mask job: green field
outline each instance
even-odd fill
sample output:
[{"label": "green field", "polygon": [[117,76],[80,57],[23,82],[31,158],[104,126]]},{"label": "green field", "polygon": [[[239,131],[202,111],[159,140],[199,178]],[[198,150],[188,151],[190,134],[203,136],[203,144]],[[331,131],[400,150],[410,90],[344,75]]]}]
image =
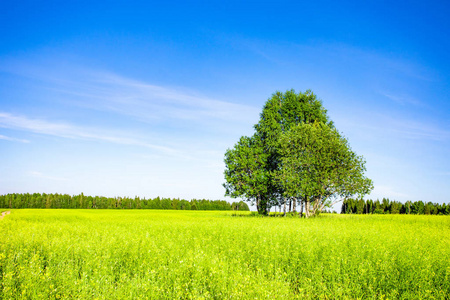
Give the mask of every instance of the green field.
[{"label": "green field", "polygon": [[0,222],[0,299],[174,299],[178,298],[191,299],[290,299],[341,299],[352,298],[375,299],[387,298],[420,299],[450,299],[450,218],[446,216],[380,215],[326,215],[313,219],[283,218],[237,217],[230,212],[132,210],[30,210],[14,210]]}]

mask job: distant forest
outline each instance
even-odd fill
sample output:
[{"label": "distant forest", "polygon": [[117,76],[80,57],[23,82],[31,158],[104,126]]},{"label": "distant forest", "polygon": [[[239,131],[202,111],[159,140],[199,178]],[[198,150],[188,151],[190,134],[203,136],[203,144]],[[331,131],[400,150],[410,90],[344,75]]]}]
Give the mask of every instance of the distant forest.
[{"label": "distant forest", "polygon": [[153,199],[120,197],[116,197],[86,196],[82,193],[79,195],[58,194],[32,193],[21,194],[13,193],[15,194],[0,195],[0,208],[22,209],[27,208],[38,208],[43,209],[47,208],[64,209],[156,209],[179,210],[229,210],[250,211],[248,206],[244,201],[230,203],[224,200],[203,200],[192,199],[190,201],[178,198],[174,199],[157,197]]},{"label": "distant forest", "polygon": [[414,214],[437,215],[450,215],[450,204],[441,204],[429,202],[425,203],[422,201],[418,201],[414,202],[410,201],[403,203],[395,201],[391,201],[387,198],[383,198],[381,201],[377,200],[362,200],[348,199],[343,202],[341,209],[341,213],[346,214]]}]

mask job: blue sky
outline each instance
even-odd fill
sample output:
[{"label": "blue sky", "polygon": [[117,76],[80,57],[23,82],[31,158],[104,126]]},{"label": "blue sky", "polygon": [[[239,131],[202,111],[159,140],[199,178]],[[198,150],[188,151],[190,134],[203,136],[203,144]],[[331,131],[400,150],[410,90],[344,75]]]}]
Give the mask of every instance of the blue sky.
[{"label": "blue sky", "polygon": [[387,197],[398,201],[415,200],[449,203],[450,160],[448,156],[450,147],[450,20],[450,5],[444,1],[381,2],[291,1],[242,1],[150,2],[54,1],[3,1],[0,7],[0,194],[18,192],[44,192],[114,196],[166,197],[224,199],[223,158],[225,150],[232,147],[242,135],[251,135],[265,101],[276,91],[311,89],[323,102],[336,126],[348,138],[353,150],[367,159],[367,176],[373,179],[375,188],[369,198]]}]

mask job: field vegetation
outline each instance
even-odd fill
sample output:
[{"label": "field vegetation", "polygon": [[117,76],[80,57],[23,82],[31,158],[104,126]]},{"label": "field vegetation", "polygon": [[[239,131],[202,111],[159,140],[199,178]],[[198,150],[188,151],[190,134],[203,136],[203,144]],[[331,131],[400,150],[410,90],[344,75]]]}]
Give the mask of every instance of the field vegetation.
[{"label": "field vegetation", "polygon": [[226,299],[345,299],[349,298],[358,299],[448,299],[450,292],[450,219],[446,216],[402,215],[348,215],[326,214],[312,219],[296,218],[266,218],[244,212],[206,211],[145,210],[58,210],[22,209],[13,211],[0,222],[0,299]]}]

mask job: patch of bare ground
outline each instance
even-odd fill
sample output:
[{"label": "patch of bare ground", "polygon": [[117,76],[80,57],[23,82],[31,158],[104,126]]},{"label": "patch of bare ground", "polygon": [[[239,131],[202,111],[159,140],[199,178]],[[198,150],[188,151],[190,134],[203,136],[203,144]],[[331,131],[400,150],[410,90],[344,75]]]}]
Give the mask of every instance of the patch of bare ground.
[{"label": "patch of bare ground", "polygon": [[2,220],[6,214],[7,215],[10,214],[10,211],[5,211],[1,213],[0,220]]}]

